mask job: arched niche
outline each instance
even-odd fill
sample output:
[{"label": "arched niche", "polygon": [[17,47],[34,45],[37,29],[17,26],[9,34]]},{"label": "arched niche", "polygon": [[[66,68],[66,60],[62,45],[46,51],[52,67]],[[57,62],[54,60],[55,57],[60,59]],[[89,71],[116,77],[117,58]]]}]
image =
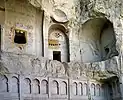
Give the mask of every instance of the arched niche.
[{"label": "arched niche", "polygon": [[34,79],[33,82],[33,93],[36,94],[40,94],[40,81],[38,79]]},{"label": "arched niche", "polygon": [[58,95],[59,93],[59,83],[55,80],[53,80],[52,83],[52,94],[54,95]]},{"label": "arched niche", "polygon": [[8,78],[4,75],[2,76],[0,76],[0,92],[9,92],[8,89]]},{"label": "arched niche", "polygon": [[11,92],[14,93],[19,93],[19,79],[15,76],[13,76],[11,80]]},{"label": "arched niche", "polygon": [[94,96],[95,96],[95,84],[93,82],[91,85],[91,95]]},{"label": "arched niche", "polygon": [[50,58],[54,60],[56,60],[64,62],[68,62],[69,60],[69,39],[66,33],[66,29],[63,25],[59,24],[54,24],[50,26],[48,34],[48,43],[49,57]]},{"label": "arched niche", "polygon": [[81,27],[79,35],[80,45],[81,52],[80,52],[83,62],[94,62],[99,61],[106,60],[114,56],[117,56],[118,55],[118,51],[116,49],[116,37],[113,26],[113,23],[107,19],[105,18],[93,18],[95,19],[91,19],[87,20],[83,25],[82,23],[82,27]]},{"label": "arched niche", "polygon": [[98,83],[96,86],[96,96],[100,96],[100,85]]},{"label": "arched niche", "polygon": [[44,94],[48,94],[48,81],[46,80],[42,80],[41,83],[41,93]]},{"label": "arched niche", "polygon": [[78,84],[78,95],[81,95],[79,96],[83,95],[83,85],[80,81]]},{"label": "arched niche", "polygon": [[77,83],[75,81],[72,85],[72,91],[73,95],[77,95],[77,91],[78,93],[77,88]]},{"label": "arched niche", "polygon": [[63,95],[67,95],[67,83],[64,81],[62,81],[60,85],[60,94]]},{"label": "arched niche", "polygon": [[88,87],[87,83],[84,83],[83,88],[83,95],[86,96],[88,95]]},{"label": "arched niche", "polygon": [[29,78],[25,78],[23,81],[23,93],[28,94],[32,93],[31,92],[31,80]]}]

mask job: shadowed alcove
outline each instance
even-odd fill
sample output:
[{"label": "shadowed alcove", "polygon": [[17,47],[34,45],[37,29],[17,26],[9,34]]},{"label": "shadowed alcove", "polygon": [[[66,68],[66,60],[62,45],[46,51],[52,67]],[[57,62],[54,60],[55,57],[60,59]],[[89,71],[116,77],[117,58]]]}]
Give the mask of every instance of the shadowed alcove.
[{"label": "shadowed alcove", "polygon": [[68,62],[69,60],[69,39],[66,33],[66,29],[63,25],[59,24],[54,24],[50,26],[48,36],[48,45],[49,53],[50,57],[54,60],[56,60],[64,62]]},{"label": "shadowed alcove", "polygon": [[94,62],[99,61],[106,60],[114,56],[117,56],[118,55],[118,51],[116,49],[116,38],[114,30],[113,25],[108,19],[104,18],[93,18],[95,19],[90,19],[83,24],[80,30],[80,36],[79,34],[80,42],[81,54],[83,61],[84,62]]}]

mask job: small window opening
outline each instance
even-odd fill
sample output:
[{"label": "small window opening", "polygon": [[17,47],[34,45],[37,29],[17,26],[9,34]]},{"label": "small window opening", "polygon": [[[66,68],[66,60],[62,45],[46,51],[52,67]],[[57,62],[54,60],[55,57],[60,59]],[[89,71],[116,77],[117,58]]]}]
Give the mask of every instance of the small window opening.
[{"label": "small window opening", "polygon": [[26,42],[26,35],[25,37],[26,31],[19,30],[15,30],[15,33],[14,42],[20,44],[25,44]]},{"label": "small window opening", "polygon": [[59,51],[53,51],[53,60],[61,61],[61,52]]}]

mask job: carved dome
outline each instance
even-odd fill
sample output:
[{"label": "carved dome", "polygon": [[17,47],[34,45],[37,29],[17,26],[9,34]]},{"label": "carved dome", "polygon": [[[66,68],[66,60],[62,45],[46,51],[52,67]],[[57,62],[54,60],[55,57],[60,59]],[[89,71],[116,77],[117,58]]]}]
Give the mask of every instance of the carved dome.
[{"label": "carved dome", "polygon": [[64,12],[59,9],[55,9],[55,11],[54,11],[52,16],[55,21],[60,22],[67,22],[68,20],[67,16]]}]

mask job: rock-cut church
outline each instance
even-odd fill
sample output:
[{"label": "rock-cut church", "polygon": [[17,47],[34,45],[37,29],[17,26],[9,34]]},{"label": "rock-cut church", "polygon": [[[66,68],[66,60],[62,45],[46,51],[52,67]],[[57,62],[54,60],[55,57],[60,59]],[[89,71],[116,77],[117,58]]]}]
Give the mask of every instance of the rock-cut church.
[{"label": "rock-cut church", "polygon": [[123,45],[122,47],[123,39],[123,0],[0,0],[0,100],[123,100]]}]

